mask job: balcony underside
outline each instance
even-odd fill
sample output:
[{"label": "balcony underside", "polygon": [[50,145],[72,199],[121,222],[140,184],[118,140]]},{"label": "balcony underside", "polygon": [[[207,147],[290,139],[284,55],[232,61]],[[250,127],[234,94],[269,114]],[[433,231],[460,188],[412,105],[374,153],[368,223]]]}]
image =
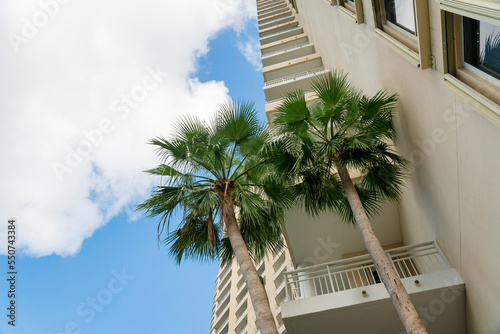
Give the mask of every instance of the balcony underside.
[{"label": "balcony underside", "polygon": [[290,29],[294,28],[298,26],[298,22],[295,18],[294,20],[290,21],[270,27],[266,29],[262,29],[259,31],[259,35],[261,38],[274,34]]},{"label": "balcony underside", "polygon": [[295,27],[293,28],[287,29],[261,38],[260,41],[260,45],[264,45],[278,41],[293,37],[304,33],[303,28],[299,27]]},{"label": "balcony underside", "polygon": [[315,53],[314,46],[308,42],[303,43],[287,49],[273,52],[262,57],[262,63],[264,67],[291,60]]},{"label": "balcony underside", "polygon": [[266,82],[293,75],[296,73],[306,72],[314,69],[323,67],[321,56],[317,53],[311,54],[291,60],[269,66],[263,68],[264,79]]},{"label": "balcony underside", "polygon": [[[301,209],[297,209],[287,213],[285,224],[289,247],[295,262],[295,266],[308,266],[341,259],[343,255],[365,249],[364,243],[359,230],[341,219],[336,213],[326,213],[312,218]],[[388,245],[401,243],[401,237],[397,205],[393,203],[383,203],[381,213],[371,220],[374,230],[382,245]]]},{"label": "balcony underside", "polygon": [[[377,284],[368,286],[296,300],[284,302],[281,306],[284,323],[289,334],[330,333],[347,334],[401,334],[405,333],[395,309],[383,284]],[[409,294],[427,329],[429,334],[466,334],[465,313],[465,292],[464,283],[454,268],[402,279],[403,283]],[[415,285],[415,280],[419,280],[419,285]],[[363,290],[367,292],[366,296],[362,295]]]},{"label": "balcony underside", "polygon": [[295,17],[292,15],[287,16],[281,17],[263,24],[259,24],[259,30],[263,30],[278,26],[279,25],[284,24],[291,21],[295,20]]},{"label": "balcony underside", "polygon": [[294,75],[287,77],[280,78],[275,80],[268,81],[265,83],[264,92],[266,99],[268,103],[282,98],[287,92],[295,90],[300,89],[307,92],[311,90],[311,79],[316,75],[320,75],[324,74],[328,72],[328,70],[324,68],[318,68],[306,72],[298,73]]}]

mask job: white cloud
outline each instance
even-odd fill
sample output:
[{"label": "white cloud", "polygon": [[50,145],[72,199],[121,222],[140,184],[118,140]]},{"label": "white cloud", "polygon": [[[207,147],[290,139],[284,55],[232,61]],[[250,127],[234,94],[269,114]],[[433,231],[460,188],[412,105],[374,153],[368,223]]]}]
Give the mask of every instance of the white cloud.
[{"label": "white cloud", "polygon": [[[0,227],[10,217],[16,217],[19,225],[18,245],[29,255],[42,256],[55,253],[64,256],[75,254],[81,248],[82,241],[121,212],[131,212],[132,206],[148,195],[153,181],[140,171],[155,166],[154,151],[145,142],[154,135],[168,135],[171,124],[182,113],[198,114],[203,117],[209,116],[228,95],[228,91],[222,82],[199,82],[193,75],[197,57],[208,52],[208,40],[223,28],[231,28],[241,31],[245,23],[255,15],[255,2],[251,0],[191,0],[174,2],[117,0],[101,1],[39,0],[0,1],[0,33],[7,37],[0,40],[0,88],[4,94],[1,102],[0,142],[2,154],[0,171]],[[5,243],[5,228],[0,228],[0,245]],[[162,76],[152,75],[153,70],[168,74]]]},{"label": "white cloud", "polygon": [[242,40],[238,41],[236,45],[238,49],[248,62],[253,66],[256,71],[261,71],[262,69],[261,54],[259,41],[254,38],[250,36],[246,36],[247,40]]}]

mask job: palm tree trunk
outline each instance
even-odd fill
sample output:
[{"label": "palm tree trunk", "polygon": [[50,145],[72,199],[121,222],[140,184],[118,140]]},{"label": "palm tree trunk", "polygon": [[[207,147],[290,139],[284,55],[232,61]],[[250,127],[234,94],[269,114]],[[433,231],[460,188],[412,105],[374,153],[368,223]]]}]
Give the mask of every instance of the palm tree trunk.
[{"label": "palm tree trunk", "polygon": [[353,183],[345,166],[337,163],[337,170],[350,205],[353,212],[356,223],[362,235],[363,240],[374,264],[390,296],[402,323],[408,334],[423,334],[427,332],[405,288],[376,236],[358,195]]},{"label": "palm tree trunk", "polygon": [[234,209],[233,203],[227,196],[223,203],[222,210],[227,234],[231,243],[235,255],[248,289],[256,315],[258,326],[262,334],[278,334],[278,332],[266,292],[251,258],[238,226]]}]

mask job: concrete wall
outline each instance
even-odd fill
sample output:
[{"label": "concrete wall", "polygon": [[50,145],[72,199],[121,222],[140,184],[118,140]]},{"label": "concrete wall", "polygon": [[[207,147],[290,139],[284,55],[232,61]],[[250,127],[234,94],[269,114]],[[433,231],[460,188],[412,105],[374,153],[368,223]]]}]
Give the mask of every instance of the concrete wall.
[{"label": "concrete wall", "polygon": [[397,143],[398,149],[403,155],[414,162],[399,209],[403,242],[409,244],[436,239],[449,260],[465,281],[467,293],[466,300],[468,333],[500,334],[500,180],[498,176],[500,169],[500,129],[441,85],[443,78],[443,66],[440,13],[439,4],[433,0],[429,1],[432,52],[436,59],[436,69],[421,70],[414,67],[375,36],[372,5],[371,0],[363,0],[365,24],[357,25],[325,0],[297,0],[299,21],[328,68],[346,70],[354,83],[370,95],[382,88],[400,96],[396,122],[399,136]]}]

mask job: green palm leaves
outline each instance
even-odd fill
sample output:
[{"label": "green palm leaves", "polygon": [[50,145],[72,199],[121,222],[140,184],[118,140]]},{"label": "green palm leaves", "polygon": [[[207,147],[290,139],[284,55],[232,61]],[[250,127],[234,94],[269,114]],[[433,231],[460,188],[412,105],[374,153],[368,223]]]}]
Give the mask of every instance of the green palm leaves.
[{"label": "green palm leaves", "polygon": [[366,247],[406,329],[413,332],[425,333],[425,329],[402,283],[375,234],[368,217],[380,211],[380,203],[385,200],[395,200],[399,197],[405,171],[406,160],[391,150],[390,143],[396,138],[392,122],[392,111],[395,106],[396,96],[380,91],[372,97],[366,96],[352,86],[342,72],[334,72],[318,79],[312,84],[318,100],[307,105],[305,95],[299,91],[289,93],[278,109],[275,123],[277,131],[280,135],[275,139],[276,165],[285,169],[296,181],[293,192],[296,197],[309,213],[314,214],[330,209],[337,211],[343,219],[356,224],[361,234]]},{"label": "green palm leaves", "polygon": [[317,78],[312,85],[318,100],[306,104],[306,98],[302,91],[289,92],[277,110],[274,125],[279,135],[274,139],[275,147],[282,148],[275,153],[275,165],[295,175],[297,182],[293,192],[309,213],[317,214],[327,209],[336,210],[345,219],[353,223],[353,215],[336,171],[338,165],[345,166],[352,174],[360,176],[360,181],[356,183],[356,188],[368,215],[374,215],[380,210],[379,203],[385,200],[396,200],[399,196],[405,174],[406,160],[392,151],[390,144],[396,136],[392,122],[392,112],[398,97],[381,91],[370,98],[351,85],[344,73],[334,71],[328,75]]},{"label": "green palm leaves", "polygon": [[[225,261],[231,260],[233,253],[230,242],[224,234],[224,221],[222,209],[223,199],[231,199],[237,215],[240,231],[250,253],[257,258],[262,257],[266,250],[276,251],[283,246],[281,236],[281,226],[283,219],[283,209],[289,201],[286,196],[281,196],[286,185],[284,179],[280,178],[263,153],[265,144],[269,139],[269,131],[258,121],[252,102],[230,102],[222,106],[211,122],[205,122],[195,117],[185,117],[176,124],[172,139],[157,137],[149,142],[156,147],[158,155],[162,163],[147,173],[161,176],[161,184],[155,190],[151,197],[137,207],[149,215],[161,217],[158,226],[158,235],[169,248],[170,253],[179,264],[185,257],[205,261],[220,257]],[[170,223],[176,213],[182,214],[182,218],[179,225],[172,230]]]}]

